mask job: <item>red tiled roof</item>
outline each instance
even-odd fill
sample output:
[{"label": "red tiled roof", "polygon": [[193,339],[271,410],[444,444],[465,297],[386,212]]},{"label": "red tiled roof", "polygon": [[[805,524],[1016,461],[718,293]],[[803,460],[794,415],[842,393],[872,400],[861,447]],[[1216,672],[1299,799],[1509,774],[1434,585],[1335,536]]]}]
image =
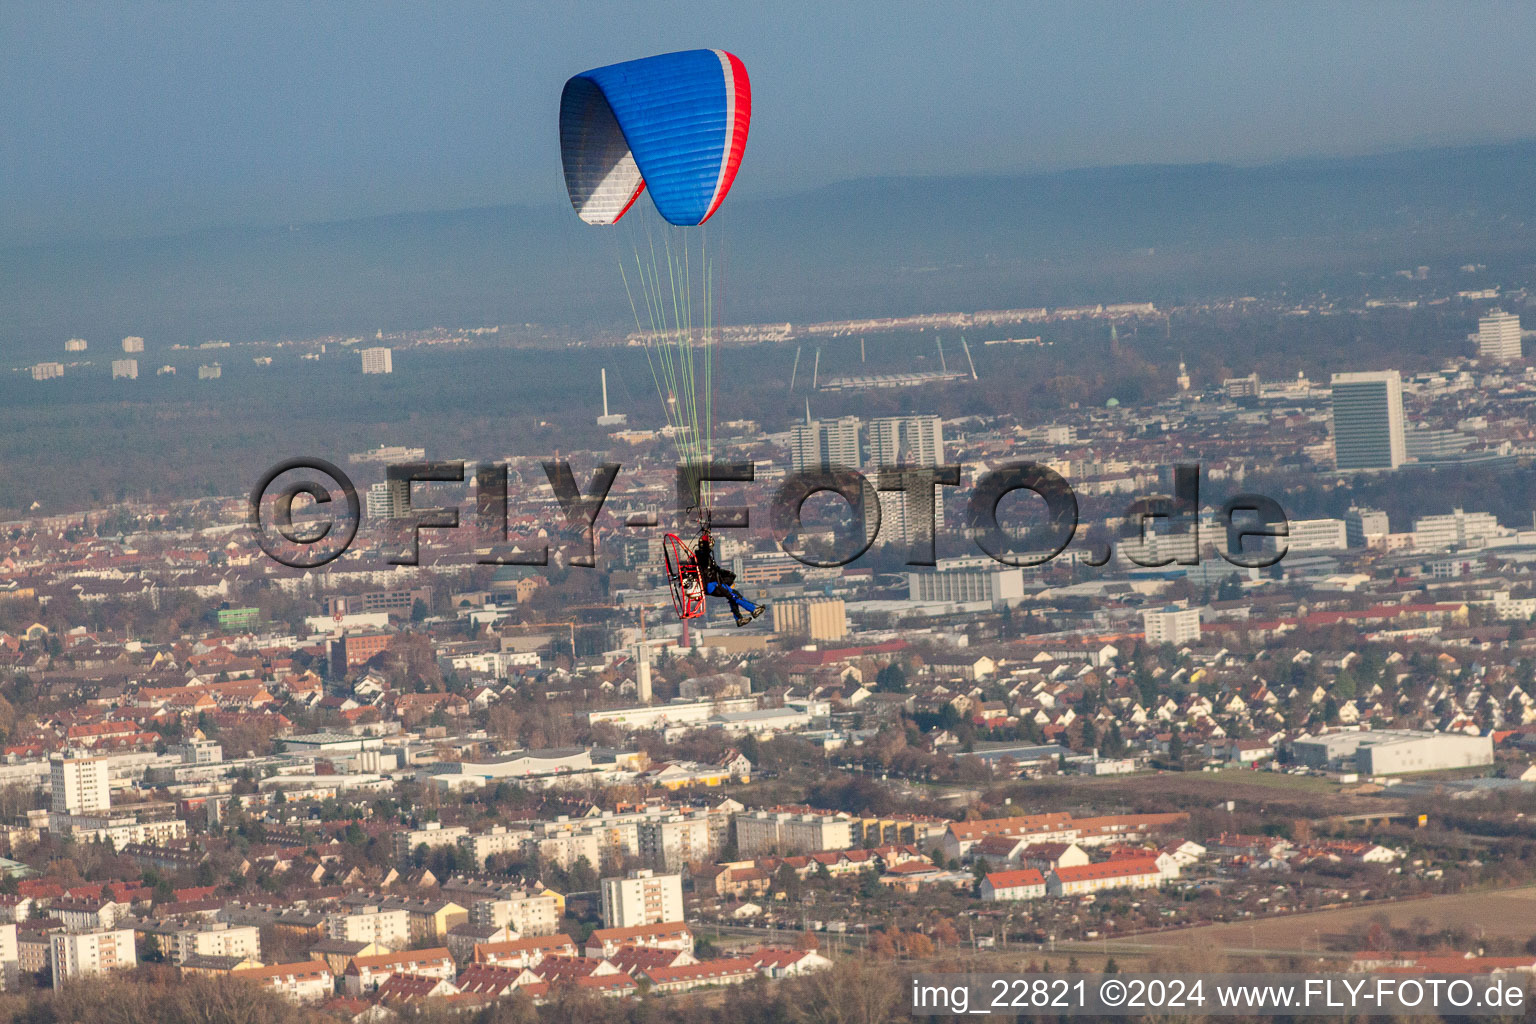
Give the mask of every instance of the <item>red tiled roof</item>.
[{"label": "red tiled roof", "polygon": [[985,880],[991,884],[994,890],[1024,886],[1043,886],[1045,881],[1044,877],[1038,869],[1027,869],[990,873],[985,876]]},{"label": "red tiled roof", "polygon": [[1059,881],[1066,882],[1074,882],[1108,878],[1126,877],[1151,874],[1160,874],[1154,858],[1124,858],[1085,865],[1057,868],[1054,872]]}]

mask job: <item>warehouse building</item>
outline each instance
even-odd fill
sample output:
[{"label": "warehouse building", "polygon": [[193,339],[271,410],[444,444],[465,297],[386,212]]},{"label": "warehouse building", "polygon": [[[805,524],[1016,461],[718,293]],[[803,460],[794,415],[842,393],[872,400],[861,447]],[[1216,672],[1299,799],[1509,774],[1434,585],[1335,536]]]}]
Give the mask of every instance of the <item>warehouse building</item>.
[{"label": "warehouse building", "polygon": [[1290,744],[1293,755],[1301,764],[1316,768],[1369,775],[1387,775],[1488,765],[1493,762],[1492,739],[1488,736],[1403,730],[1381,730],[1337,733],[1297,739]]}]

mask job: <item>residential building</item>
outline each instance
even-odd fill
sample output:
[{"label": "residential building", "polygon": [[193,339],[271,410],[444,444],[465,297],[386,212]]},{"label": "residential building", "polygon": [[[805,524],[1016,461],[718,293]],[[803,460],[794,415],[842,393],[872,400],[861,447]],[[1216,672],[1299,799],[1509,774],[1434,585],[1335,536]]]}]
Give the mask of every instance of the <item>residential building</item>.
[{"label": "residential building", "polygon": [[254,925],[231,924],[222,922],[200,922],[159,936],[162,954],[175,963],[182,964],[194,957],[228,957],[261,959],[260,929]]},{"label": "residential building", "polygon": [[50,936],[50,961],[52,968],[54,989],[61,988],[66,982],[111,971],[133,969],[137,964],[134,931],[129,928],[109,928],[82,932],[60,931]]},{"label": "residential building", "polygon": [[984,901],[1009,901],[1042,898],[1046,893],[1046,881],[1040,870],[1033,868],[990,873],[985,875],[979,887],[980,898]]},{"label": "residential building", "polygon": [[509,928],[520,937],[552,935],[557,932],[562,911],[560,899],[551,892],[517,893],[475,901],[470,910],[470,920],[473,924]]},{"label": "residential building", "polygon": [[403,908],[387,908],[374,905],[349,908],[345,911],[331,914],[326,916],[326,935],[332,940],[350,942],[373,943],[388,951],[400,950],[410,944],[410,922],[408,912]]},{"label": "residential building", "polygon": [[812,471],[834,466],[858,469],[861,465],[859,439],[860,421],[857,417],[849,416],[832,421],[808,420],[792,428],[790,439],[791,468],[795,472]]},{"label": "residential building", "polygon": [[644,861],[663,871],[677,871],[695,863],[710,861],[718,851],[714,837],[713,824],[707,816],[696,814],[673,814],[664,818],[640,822],[637,827],[640,855]]},{"label": "residential building", "polygon": [[396,833],[394,837],[394,848],[396,856],[402,859],[411,855],[420,845],[431,848],[455,846],[470,833],[467,826],[444,826],[439,822],[427,822],[421,829],[407,829]]},{"label": "residential building", "polygon": [[1202,634],[1199,609],[1169,606],[1159,609],[1150,609],[1143,611],[1142,616],[1145,639],[1149,645],[1180,645],[1197,642]]},{"label": "residential building", "polygon": [[270,988],[294,1003],[307,1004],[329,999],[335,992],[335,982],[331,967],[322,958],[302,961],[236,969],[231,976]]},{"label": "residential building", "polygon": [[1109,889],[1132,888],[1155,888],[1163,882],[1164,877],[1153,856],[1142,858],[1124,858],[1072,867],[1063,867],[1050,871],[1046,877],[1046,894],[1055,897],[1067,897],[1083,895]]},{"label": "residential building", "polygon": [[427,949],[411,950],[376,956],[355,957],[344,973],[344,985],[348,995],[356,996],[375,991],[394,974],[404,974],[452,980],[456,975],[456,965],[447,947],[436,947]]},{"label": "residential building", "polygon": [[8,992],[17,990],[21,967],[17,925],[12,922],[0,923],[0,982],[3,982],[3,990]]},{"label": "residential building", "polygon": [[1522,357],[1522,331],[1518,315],[1494,308],[1478,320],[1478,354],[1480,359],[1498,362],[1519,361]]},{"label": "residential building", "polygon": [[874,468],[909,466],[932,467],[942,465],[944,444],[941,418],[933,415],[880,417],[870,420],[868,426],[869,465]]},{"label": "residential building", "polygon": [[410,511],[409,482],[404,480],[385,480],[371,485],[366,494],[366,514],[369,519],[393,519],[403,517]]},{"label": "residential building", "polygon": [[734,819],[739,853],[741,857],[843,850],[853,846],[853,824],[848,818],[830,815],[764,811],[738,813]]},{"label": "residential building", "polygon": [[614,955],[622,948],[631,946],[649,949],[680,950],[692,954],[694,947],[694,938],[690,928],[681,920],[626,928],[607,928],[595,930],[584,945],[585,956],[606,958]]},{"label": "residential building", "polygon": [[630,872],[627,877],[603,878],[601,884],[601,914],[606,928],[627,928],[683,920],[683,909],[681,876],[677,874],[657,874],[648,868]]},{"label": "residential building", "polygon": [[72,815],[99,814],[108,811],[110,803],[109,776],[109,757],[73,757],[54,755],[50,760],[51,808],[54,813]]},{"label": "residential building", "polygon": [[362,372],[369,375],[386,374],[392,374],[392,350],[387,347],[372,347],[361,350]]}]

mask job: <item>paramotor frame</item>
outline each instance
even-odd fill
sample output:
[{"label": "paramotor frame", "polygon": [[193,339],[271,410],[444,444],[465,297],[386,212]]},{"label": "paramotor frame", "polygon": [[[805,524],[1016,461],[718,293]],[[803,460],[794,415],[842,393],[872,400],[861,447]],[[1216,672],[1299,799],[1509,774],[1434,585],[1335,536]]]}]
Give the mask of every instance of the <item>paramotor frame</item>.
[{"label": "paramotor frame", "polygon": [[705,604],[705,589],[696,559],[691,548],[675,533],[667,533],[663,543],[663,555],[675,611],[681,620],[703,616]]}]

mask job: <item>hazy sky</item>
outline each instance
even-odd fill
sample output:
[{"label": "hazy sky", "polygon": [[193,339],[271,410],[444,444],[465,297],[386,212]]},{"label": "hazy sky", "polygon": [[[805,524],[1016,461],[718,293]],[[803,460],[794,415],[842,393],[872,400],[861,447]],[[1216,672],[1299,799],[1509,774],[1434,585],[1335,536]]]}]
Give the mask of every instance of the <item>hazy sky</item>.
[{"label": "hazy sky", "polygon": [[13,0],[0,6],[0,243],[106,235],[171,233],[208,225],[293,223],[389,212],[563,199],[554,122],[564,78],[589,67],[671,49],[721,46],[744,58],[755,87],[752,135],[736,194],[784,192],[855,176],[1030,169],[1143,162],[1253,161],[1536,136],[1536,4],[1380,3],[908,3],[874,0],[788,4],[500,3],[92,4]]}]

